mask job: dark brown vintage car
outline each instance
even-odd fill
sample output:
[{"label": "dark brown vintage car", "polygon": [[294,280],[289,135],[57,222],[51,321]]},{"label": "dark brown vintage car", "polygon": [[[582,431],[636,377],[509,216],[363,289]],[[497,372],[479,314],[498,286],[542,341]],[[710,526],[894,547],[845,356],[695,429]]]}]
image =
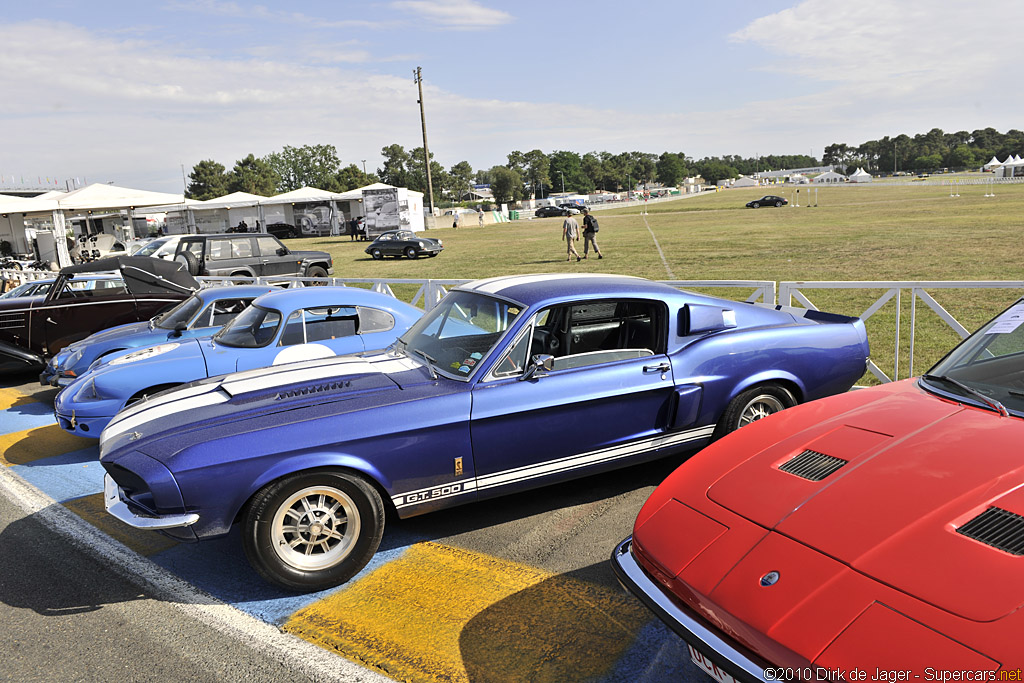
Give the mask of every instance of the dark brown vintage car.
[{"label": "dark brown vintage car", "polygon": [[[162,310],[183,300],[199,287],[198,282],[185,271],[181,263],[146,257],[119,256],[63,268],[44,298],[15,298],[0,300],[0,372],[16,372],[42,368],[47,358],[67,345],[101,330],[123,324],[150,319]],[[75,289],[69,284],[77,275],[107,271],[118,272],[125,285],[100,289]]]}]

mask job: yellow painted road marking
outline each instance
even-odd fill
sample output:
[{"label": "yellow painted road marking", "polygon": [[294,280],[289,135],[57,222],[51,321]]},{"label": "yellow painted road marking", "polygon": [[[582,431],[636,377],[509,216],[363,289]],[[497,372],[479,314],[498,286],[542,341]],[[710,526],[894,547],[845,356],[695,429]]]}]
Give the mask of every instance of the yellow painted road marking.
[{"label": "yellow painted road marking", "polygon": [[58,425],[54,424],[0,436],[0,463],[7,465],[23,465],[38,460],[83,449],[96,444],[96,440],[83,438],[66,433]]},{"label": "yellow painted road marking", "polygon": [[178,545],[177,541],[156,532],[130,527],[105,512],[103,501],[103,493],[98,493],[67,501],[62,505],[92,525],[125,545],[141,555],[150,556]]},{"label": "yellow painted road marking", "polygon": [[0,388],[0,411],[6,410],[13,407],[32,403],[36,400],[22,393],[16,389],[8,388]]},{"label": "yellow painted road marking", "polygon": [[391,561],[350,586],[292,615],[284,630],[404,681],[582,681],[608,674],[652,615],[622,592],[462,549],[424,542],[411,547],[398,559]]}]

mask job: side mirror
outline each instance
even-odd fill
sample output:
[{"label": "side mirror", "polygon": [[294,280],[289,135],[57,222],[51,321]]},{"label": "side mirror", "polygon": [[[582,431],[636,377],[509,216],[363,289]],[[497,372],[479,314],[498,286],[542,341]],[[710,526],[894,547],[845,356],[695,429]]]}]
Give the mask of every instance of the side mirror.
[{"label": "side mirror", "polygon": [[279,247],[275,253],[279,256],[284,256],[288,254],[288,249],[284,247]]},{"label": "side mirror", "polygon": [[173,337],[180,337],[185,330],[187,330],[188,325],[186,321],[178,321],[175,325],[173,329]]},{"label": "side mirror", "polygon": [[736,327],[736,316],[735,311],[715,306],[696,304],[686,304],[679,312],[679,336],[688,336],[694,334],[712,332]]},{"label": "side mirror", "polygon": [[553,370],[554,360],[554,356],[547,354],[536,354],[532,359],[525,372],[519,377],[519,381],[531,379],[539,373],[542,375]]}]

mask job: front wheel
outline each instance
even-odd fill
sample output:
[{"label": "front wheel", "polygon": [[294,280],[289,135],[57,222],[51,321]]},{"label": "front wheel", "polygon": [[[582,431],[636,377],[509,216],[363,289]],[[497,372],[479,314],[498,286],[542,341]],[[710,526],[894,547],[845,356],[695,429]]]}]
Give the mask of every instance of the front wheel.
[{"label": "front wheel", "polygon": [[317,280],[313,282],[307,283],[307,286],[323,286],[328,284],[325,278],[327,278],[327,273],[326,269],[320,266],[314,266],[309,267],[306,272],[306,278],[317,278]]},{"label": "front wheel", "polygon": [[383,252],[379,249],[373,249],[371,252],[372,257],[377,260],[381,260],[383,257]]},{"label": "front wheel", "polygon": [[372,485],[357,475],[330,471],[316,471],[292,475],[267,485],[256,494],[246,509],[243,520],[243,546],[250,564],[267,581],[291,590],[302,591],[318,591],[345,583],[367,564],[379,547],[384,527],[384,507],[380,496]]},{"label": "front wheel", "polygon": [[780,207],[783,205],[781,201],[776,201],[775,203],[775,207]]},{"label": "front wheel", "polygon": [[728,405],[716,427],[714,438],[719,438],[746,425],[793,406],[798,403],[790,391],[777,384],[766,384],[746,390],[734,398]]},{"label": "front wheel", "polygon": [[417,250],[413,247],[407,247],[405,250],[405,256],[410,259],[415,259],[419,256]]},{"label": "front wheel", "polygon": [[759,202],[753,202],[751,206],[756,209],[760,207],[760,206]]}]

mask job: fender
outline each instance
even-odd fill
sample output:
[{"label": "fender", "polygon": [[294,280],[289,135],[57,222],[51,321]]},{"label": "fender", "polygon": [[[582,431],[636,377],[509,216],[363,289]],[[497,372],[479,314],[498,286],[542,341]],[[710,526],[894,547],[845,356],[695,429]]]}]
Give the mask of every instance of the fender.
[{"label": "fender", "polygon": [[798,403],[802,403],[806,396],[806,388],[797,376],[783,370],[771,369],[747,377],[735,385],[729,396],[729,402],[744,391],[756,385],[780,381],[796,389],[794,396]]},{"label": "fender", "polygon": [[0,341],[0,372],[8,373],[19,372],[41,368],[47,365],[43,356],[28,349],[8,342]]}]

